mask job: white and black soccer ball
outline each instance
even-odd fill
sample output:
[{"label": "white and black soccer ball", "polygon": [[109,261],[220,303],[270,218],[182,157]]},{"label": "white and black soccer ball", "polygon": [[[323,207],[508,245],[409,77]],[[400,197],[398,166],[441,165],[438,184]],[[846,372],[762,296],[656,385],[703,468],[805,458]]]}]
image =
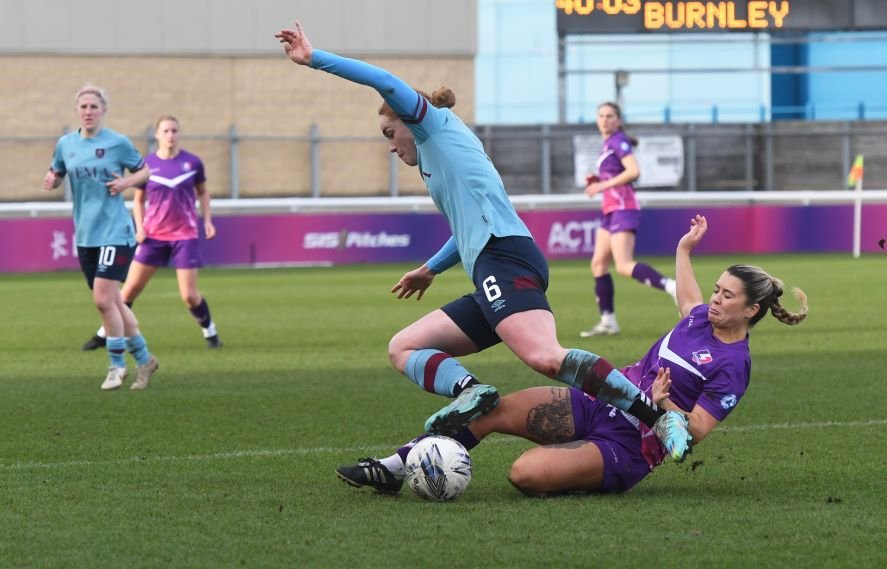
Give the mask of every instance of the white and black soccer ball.
[{"label": "white and black soccer ball", "polygon": [[472,478],[471,458],[462,444],[452,438],[440,436],[432,436],[421,440],[409,451],[405,466],[405,482],[414,493],[427,500],[444,502],[456,499],[465,491]]}]

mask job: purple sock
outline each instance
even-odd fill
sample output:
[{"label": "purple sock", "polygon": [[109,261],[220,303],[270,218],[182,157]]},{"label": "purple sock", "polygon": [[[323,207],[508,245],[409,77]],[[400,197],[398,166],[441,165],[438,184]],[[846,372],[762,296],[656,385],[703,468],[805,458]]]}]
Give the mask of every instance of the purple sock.
[{"label": "purple sock", "polygon": [[647,264],[638,262],[635,266],[632,272],[632,277],[639,282],[648,286],[662,290],[664,290],[664,279],[663,275]]},{"label": "purple sock", "polygon": [[413,439],[401,447],[397,449],[396,454],[398,454],[404,463],[405,465],[408,454],[410,450],[420,441],[432,435],[425,433]]},{"label": "purple sock", "polygon": [[[479,444],[479,440],[473,434],[467,426],[460,431],[450,436],[463,445],[466,450],[470,450]],[[420,441],[432,435],[425,433],[408,442],[402,447],[398,448],[396,452],[405,463],[410,450]]]},{"label": "purple sock", "polygon": [[212,322],[208,305],[205,299],[201,299],[201,303],[196,307],[190,308],[190,312],[198,322],[203,329],[209,327]]},{"label": "purple sock", "polygon": [[608,273],[600,277],[595,277],[595,290],[598,304],[601,314],[608,313],[614,313],[614,298],[615,294],[612,276]]}]

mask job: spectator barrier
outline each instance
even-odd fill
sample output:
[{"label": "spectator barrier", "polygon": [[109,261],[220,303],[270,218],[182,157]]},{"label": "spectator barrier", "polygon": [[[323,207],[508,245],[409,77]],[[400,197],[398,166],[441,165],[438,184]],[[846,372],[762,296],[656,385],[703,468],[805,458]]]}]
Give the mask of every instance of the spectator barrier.
[{"label": "spectator barrier", "polygon": [[[207,265],[267,267],[392,262],[422,262],[434,254],[450,235],[447,225],[428,197],[377,198],[302,198],[214,200],[212,204],[218,237],[201,245]],[[854,236],[853,210],[856,191],[753,192],[638,192],[644,212],[636,250],[639,256],[670,255],[694,213],[705,214],[714,230],[698,249],[701,254],[823,253],[852,252]],[[0,272],[28,272],[78,269],[70,203],[26,202],[0,205]],[[599,199],[589,200],[581,194],[513,196],[512,201],[549,260],[587,258],[593,253],[595,229],[600,225]],[[883,253],[887,236],[887,190],[861,191],[862,223],[859,237],[862,253]]]}]

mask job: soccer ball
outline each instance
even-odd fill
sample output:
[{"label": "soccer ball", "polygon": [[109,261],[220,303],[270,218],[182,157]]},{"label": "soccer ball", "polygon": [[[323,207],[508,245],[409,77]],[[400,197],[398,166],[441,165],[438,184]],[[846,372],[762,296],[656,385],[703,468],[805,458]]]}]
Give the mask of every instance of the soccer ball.
[{"label": "soccer ball", "polygon": [[464,492],[471,480],[472,474],[471,458],[462,444],[452,438],[440,436],[432,436],[421,440],[411,449],[407,457],[405,467],[406,471],[405,482],[414,493],[427,500],[443,502],[456,499]]}]

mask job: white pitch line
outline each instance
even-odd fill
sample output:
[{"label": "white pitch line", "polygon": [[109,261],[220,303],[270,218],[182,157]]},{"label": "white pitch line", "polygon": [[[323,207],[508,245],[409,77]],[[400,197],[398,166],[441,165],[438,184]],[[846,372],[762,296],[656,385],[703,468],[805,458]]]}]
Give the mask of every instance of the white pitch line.
[{"label": "white pitch line", "polygon": [[[0,471],[34,470],[84,466],[108,466],[128,464],[167,462],[208,461],[242,458],[252,458],[341,453],[356,453],[372,451],[392,452],[395,448],[393,444],[387,445],[368,445],[353,447],[326,447],[275,449],[263,449],[235,451],[197,455],[188,455],[145,457],[134,457],[105,460],[77,460],[61,462],[36,462],[0,464]],[[887,425],[887,420],[872,420],[842,422],[792,423],[738,426],[733,427],[727,426],[719,428],[714,432],[742,432],[776,430],[793,430],[831,428],[855,428]],[[488,445],[492,443],[528,443],[523,438],[498,436],[484,443]]]},{"label": "white pitch line", "polygon": [[719,428],[713,432],[741,432],[771,430],[783,430],[829,428],[835,427],[849,428],[887,425],[887,419],[874,419],[868,420],[842,422],[830,421],[814,423],[788,423],[764,425],[731,426],[727,426]]}]

